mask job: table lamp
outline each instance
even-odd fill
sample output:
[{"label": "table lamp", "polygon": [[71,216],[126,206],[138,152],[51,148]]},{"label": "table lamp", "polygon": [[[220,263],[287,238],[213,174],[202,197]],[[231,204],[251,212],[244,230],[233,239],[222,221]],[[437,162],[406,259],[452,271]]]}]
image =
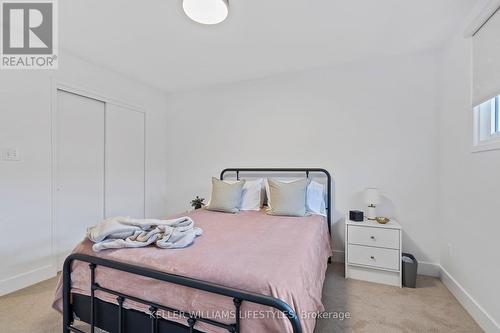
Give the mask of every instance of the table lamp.
[{"label": "table lamp", "polygon": [[365,191],[365,201],[368,206],[368,210],[367,215],[368,220],[375,220],[376,216],[377,216],[376,211],[376,207],[380,202],[380,193],[378,189],[376,188],[367,188]]}]

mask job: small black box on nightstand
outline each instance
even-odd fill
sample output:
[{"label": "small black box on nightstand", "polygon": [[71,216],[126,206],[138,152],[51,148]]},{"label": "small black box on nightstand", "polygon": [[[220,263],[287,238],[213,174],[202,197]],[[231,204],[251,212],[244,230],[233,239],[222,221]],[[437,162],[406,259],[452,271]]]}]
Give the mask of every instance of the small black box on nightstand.
[{"label": "small black box on nightstand", "polygon": [[352,210],[350,211],[349,212],[349,220],[353,221],[360,222],[364,221],[364,215],[363,211],[356,210]]}]

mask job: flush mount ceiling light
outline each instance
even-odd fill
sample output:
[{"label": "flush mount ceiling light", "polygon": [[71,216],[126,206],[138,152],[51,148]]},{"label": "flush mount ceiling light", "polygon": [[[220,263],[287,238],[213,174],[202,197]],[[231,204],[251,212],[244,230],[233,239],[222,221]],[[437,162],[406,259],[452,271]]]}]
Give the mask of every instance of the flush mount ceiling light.
[{"label": "flush mount ceiling light", "polygon": [[223,21],[227,18],[229,9],[228,0],[183,0],[183,9],[186,15],[191,19],[196,22],[209,25],[217,24]]}]

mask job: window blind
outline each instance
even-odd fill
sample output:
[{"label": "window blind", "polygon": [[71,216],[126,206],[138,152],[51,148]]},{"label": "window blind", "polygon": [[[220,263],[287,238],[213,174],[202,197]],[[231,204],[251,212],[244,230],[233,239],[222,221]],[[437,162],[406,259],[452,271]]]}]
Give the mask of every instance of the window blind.
[{"label": "window blind", "polygon": [[476,106],[500,94],[500,7],[472,37],[473,43],[473,106]]}]

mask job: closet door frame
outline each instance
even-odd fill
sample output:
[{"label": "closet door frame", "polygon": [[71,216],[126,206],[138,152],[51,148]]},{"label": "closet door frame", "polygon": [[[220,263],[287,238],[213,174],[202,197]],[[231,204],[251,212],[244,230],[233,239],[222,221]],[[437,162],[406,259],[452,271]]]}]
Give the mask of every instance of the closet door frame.
[{"label": "closet door frame", "polygon": [[[50,214],[51,236],[51,247],[52,259],[54,270],[54,275],[62,269],[62,264],[59,260],[56,235],[57,236],[57,227],[56,214],[58,206],[57,197],[58,171],[58,165],[57,161],[58,157],[58,127],[58,91],[63,91],[69,93],[96,100],[104,103],[104,121],[106,121],[106,110],[109,103],[136,112],[142,113],[144,118],[144,213],[146,217],[146,194],[147,164],[146,160],[147,152],[147,112],[141,107],[99,92],[70,83],[51,78],[51,109],[50,113],[51,131],[51,168],[50,191]],[[105,188],[106,184],[106,180],[104,176],[103,189],[103,216],[105,216],[106,208]],[[106,156],[104,156],[104,175],[106,175]],[[106,142],[104,142],[104,154],[106,154]],[[106,123],[104,123],[104,130],[106,131]],[[104,138],[106,138],[106,133],[104,133]]]}]

